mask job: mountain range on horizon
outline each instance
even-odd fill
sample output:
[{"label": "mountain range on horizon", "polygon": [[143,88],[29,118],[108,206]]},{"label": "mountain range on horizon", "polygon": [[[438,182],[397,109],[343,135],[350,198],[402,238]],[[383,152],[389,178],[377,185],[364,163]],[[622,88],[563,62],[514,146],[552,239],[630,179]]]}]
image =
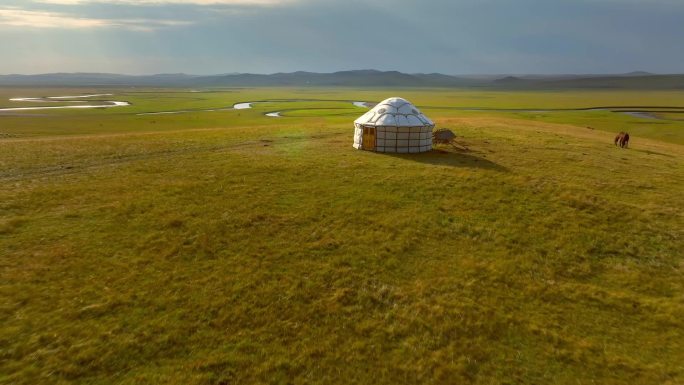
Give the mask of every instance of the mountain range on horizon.
[{"label": "mountain range on horizon", "polygon": [[160,87],[339,87],[412,87],[536,89],[580,88],[585,89],[668,89],[675,90],[684,89],[684,74],[654,74],[642,71],[611,75],[603,74],[570,74],[548,75],[525,74],[521,75],[501,74],[479,75],[449,75],[438,73],[406,73],[395,71],[363,70],[352,70],[326,73],[299,71],[295,72],[266,74],[232,73],[213,75],[192,75],[181,73],[145,75],[129,75],[105,73],[53,73],[29,75],[14,74],[0,75],[0,86],[137,86]]}]

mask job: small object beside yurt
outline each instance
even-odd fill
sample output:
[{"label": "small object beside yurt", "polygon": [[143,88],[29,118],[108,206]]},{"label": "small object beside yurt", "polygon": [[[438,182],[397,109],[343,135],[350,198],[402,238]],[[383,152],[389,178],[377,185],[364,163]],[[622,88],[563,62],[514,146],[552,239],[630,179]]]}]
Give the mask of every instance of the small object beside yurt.
[{"label": "small object beside yurt", "polygon": [[438,144],[450,145],[455,148],[459,148],[462,150],[468,151],[469,150],[467,146],[463,144],[457,143],[456,140],[457,136],[454,132],[450,130],[445,128],[434,130],[433,135],[433,143]]},{"label": "small object beside yurt", "polygon": [[433,140],[435,143],[442,144],[451,144],[456,137],[456,136],[451,130],[447,129],[438,129],[440,130],[436,130],[433,134]]},{"label": "small object beside yurt", "polygon": [[432,131],[434,127],[434,123],[424,115],[412,104],[402,98],[394,97],[382,101],[364,115],[355,120],[354,148],[359,149],[379,152],[398,153],[417,153],[430,151],[432,147]]}]

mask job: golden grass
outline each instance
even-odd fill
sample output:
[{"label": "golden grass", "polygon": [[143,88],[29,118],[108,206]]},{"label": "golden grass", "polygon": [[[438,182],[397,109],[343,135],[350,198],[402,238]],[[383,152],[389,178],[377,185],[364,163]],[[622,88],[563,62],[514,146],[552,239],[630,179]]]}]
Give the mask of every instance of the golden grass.
[{"label": "golden grass", "polygon": [[349,119],[338,117],[287,118],[271,120],[257,116],[228,119],[224,127],[169,119],[159,132],[101,132],[97,135],[0,139],[0,299],[0,382],[18,384],[52,383],[183,384],[272,383],[529,383],[676,384],[684,381],[684,241],[684,148],[680,145],[637,136],[628,150],[614,148],[610,132],[517,117],[433,112],[439,127],[451,127],[471,151],[463,152],[443,147],[429,154],[392,156],[352,150]]}]

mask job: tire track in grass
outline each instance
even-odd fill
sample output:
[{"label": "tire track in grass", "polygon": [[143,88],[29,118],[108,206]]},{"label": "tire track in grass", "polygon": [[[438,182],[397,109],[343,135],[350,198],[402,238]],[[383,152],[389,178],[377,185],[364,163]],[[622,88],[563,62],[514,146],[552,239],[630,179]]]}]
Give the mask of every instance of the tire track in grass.
[{"label": "tire track in grass", "polygon": [[265,138],[221,145],[187,147],[176,149],[168,149],[134,154],[118,155],[109,155],[92,162],[84,162],[73,164],[64,164],[52,166],[29,168],[21,170],[0,171],[0,182],[14,182],[28,179],[76,174],[83,171],[103,168],[109,166],[125,164],[132,162],[173,157],[179,155],[209,152],[215,153],[245,147],[260,145],[273,145],[293,143],[305,141],[326,139],[345,134],[338,132],[337,133],[291,136],[276,138]]}]

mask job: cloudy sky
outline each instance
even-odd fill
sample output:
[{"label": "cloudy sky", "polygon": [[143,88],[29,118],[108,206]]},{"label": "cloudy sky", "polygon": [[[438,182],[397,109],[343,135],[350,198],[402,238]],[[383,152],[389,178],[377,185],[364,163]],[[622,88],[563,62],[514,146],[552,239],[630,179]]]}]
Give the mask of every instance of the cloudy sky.
[{"label": "cloudy sky", "polygon": [[180,0],[0,0],[0,73],[91,72],[110,72],[134,74],[183,72],[197,74],[244,72],[266,73],[302,70],[324,72],[353,69],[372,69],[456,74],[515,73],[615,73],[642,70],[660,73],[684,73],[684,0]]}]

